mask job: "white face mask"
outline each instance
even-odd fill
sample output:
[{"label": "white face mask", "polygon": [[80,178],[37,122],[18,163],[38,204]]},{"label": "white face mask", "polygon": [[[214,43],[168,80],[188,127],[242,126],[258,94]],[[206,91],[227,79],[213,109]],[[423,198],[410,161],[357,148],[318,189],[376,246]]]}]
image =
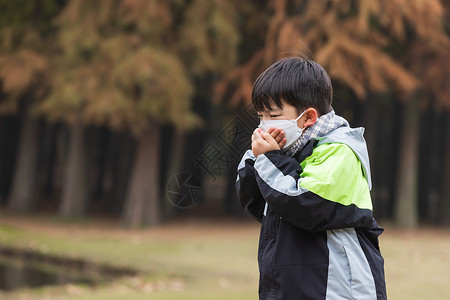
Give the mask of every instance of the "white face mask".
[{"label": "white face mask", "polygon": [[271,120],[261,121],[258,127],[266,131],[271,127],[280,129],[284,131],[285,137],[287,141],[283,148],[283,149],[288,147],[298,139],[302,134],[305,128],[300,128],[297,126],[297,122],[302,116],[306,112],[304,110],[296,119],[288,120]]}]

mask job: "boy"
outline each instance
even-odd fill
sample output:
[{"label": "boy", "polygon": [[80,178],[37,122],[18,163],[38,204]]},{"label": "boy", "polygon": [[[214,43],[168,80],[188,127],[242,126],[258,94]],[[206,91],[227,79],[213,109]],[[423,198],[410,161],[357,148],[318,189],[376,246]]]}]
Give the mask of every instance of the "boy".
[{"label": "boy", "polygon": [[378,248],[378,237],[383,231],[373,218],[370,194],[371,184],[369,160],[362,128],[352,129],[346,120],[336,115],[332,108],[332,90],[331,81],[325,70],[315,62],[298,58],[286,58],[277,62],[260,75],[253,86],[252,101],[260,119],[260,125],[252,135],[252,149],[245,153],[238,167],[237,188],[240,202],[244,209],[262,223],[258,253],[260,277],[259,290],[260,299],[386,299],[383,259]]}]

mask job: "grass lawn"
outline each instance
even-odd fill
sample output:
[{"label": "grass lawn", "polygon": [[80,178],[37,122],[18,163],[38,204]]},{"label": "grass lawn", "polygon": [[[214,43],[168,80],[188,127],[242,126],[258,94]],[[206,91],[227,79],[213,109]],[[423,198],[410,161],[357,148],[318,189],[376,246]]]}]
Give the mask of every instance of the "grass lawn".
[{"label": "grass lawn", "polygon": [[[73,258],[82,258],[93,262],[136,269],[140,271],[140,275],[102,283],[92,287],[79,284],[67,284],[63,286],[52,286],[36,289],[23,289],[12,292],[0,292],[0,299],[139,299],[257,299],[258,272],[256,257],[259,228],[257,222],[215,221],[179,221],[154,229],[123,230],[111,221],[100,221],[66,222],[46,217],[21,218],[17,217],[0,216],[0,245],[31,249],[46,254],[62,255]],[[424,229],[412,231],[387,228],[380,241],[385,260],[389,299],[434,299],[450,299],[450,230]]]}]

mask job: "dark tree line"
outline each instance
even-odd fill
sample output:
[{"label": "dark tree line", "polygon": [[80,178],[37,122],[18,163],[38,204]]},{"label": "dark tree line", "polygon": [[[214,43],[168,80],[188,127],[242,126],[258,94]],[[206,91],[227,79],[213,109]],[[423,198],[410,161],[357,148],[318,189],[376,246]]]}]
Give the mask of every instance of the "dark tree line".
[{"label": "dark tree line", "polygon": [[[254,113],[248,107],[252,85],[258,74],[279,57],[311,51],[316,60],[327,69],[333,80],[335,91],[334,109],[349,120],[352,126],[364,126],[370,152],[374,185],[372,194],[378,218],[390,219],[403,226],[415,226],[420,222],[450,225],[450,92],[447,80],[450,70],[448,63],[449,45],[448,3],[437,0],[428,1],[425,8],[420,0],[398,2],[384,1],[208,1],[111,0],[105,1],[73,0],[49,0],[15,1],[0,0],[0,203],[6,213],[48,212],[67,217],[103,214],[119,217],[126,226],[157,225],[164,219],[183,214],[241,214],[234,190],[235,172],[239,156],[248,145],[250,132],[256,124]],[[202,183],[200,195],[193,189],[182,190],[201,203],[190,210],[179,210],[169,199],[168,182],[182,172],[192,174]]]}]

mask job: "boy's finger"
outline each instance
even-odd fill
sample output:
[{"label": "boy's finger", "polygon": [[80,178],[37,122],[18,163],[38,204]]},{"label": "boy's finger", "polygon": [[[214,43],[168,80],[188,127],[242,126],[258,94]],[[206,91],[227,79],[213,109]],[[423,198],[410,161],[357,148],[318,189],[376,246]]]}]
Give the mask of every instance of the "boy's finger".
[{"label": "boy's finger", "polygon": [[268,134],[266,133],[265,132],[261,130],[256,130],[258,131],[255,131],[253,135],[252,134],[253,140],[256,143],[260,143],[258,142],[264,141],[263,135],[261,134]]},{"label": "boy's finger", "polygon": [[271,134],[275,128],[271,127],[270,127],[266,130],[265,131],[270,134]]},{"label": "boy's finger", "polygon": [[281,149],[278,143],[270,134],[266,133],[265,132],[265,136],[264,134],[263,137],[265,141],[268,145],[268,148],[266,148],[268,151],[273,150],[279,150]]},{"label": "boy's finger", "polygon": [[287,141],[287,139],[283,137],[282,139],[278,144],[280,147],[280,149],[284,147]]},{"label": "boy's finger", "polygon": [[261,129],[260,128],[256,128],[253,132],[252,136],[252,140],[259,136],[260,136]]},{"label": "boy's finger", "polygon": [[275,137],[272,133],[272,135],[278,143],[282,141],[281,140],[284,138],[284,130],[283,132],[280,128],[279,131],[277,135]]},{"label": "boy's finger", "polygon": [[269,133],[275,138],[280,133],[281,129],[277,128],[274,128],[271,132],[267,132]]},{"label": "boy's finger", "polygon": [[262,138],[270,144],[276,143],[278,144],[274,138],[273,139],[272,135],[266,132],[262,132]]}]

